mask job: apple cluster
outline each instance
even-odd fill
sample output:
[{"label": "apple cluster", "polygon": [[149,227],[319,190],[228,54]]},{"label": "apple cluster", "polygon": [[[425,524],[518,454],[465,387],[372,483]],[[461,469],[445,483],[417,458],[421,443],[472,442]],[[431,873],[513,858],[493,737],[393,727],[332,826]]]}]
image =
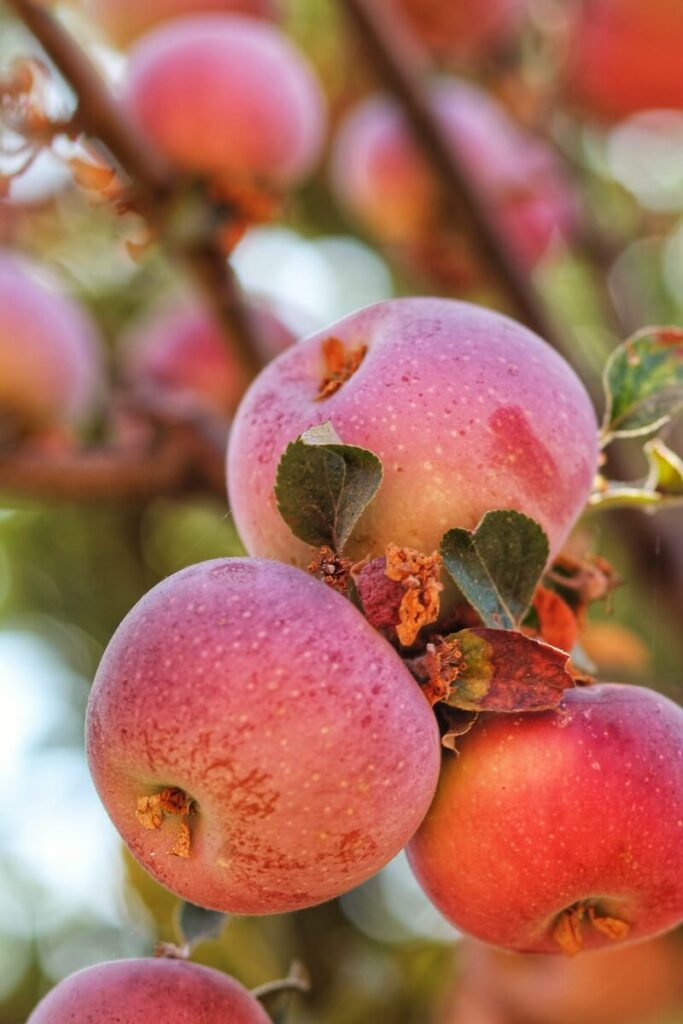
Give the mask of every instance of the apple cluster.
[{"label": "apple cluster", "polygon": [[[476,537],[494,509],[544,538],[539,569],[558,553],[588,497],[597,462],[597,422],[587,394],[569,366],[537,336],[501,314],[450,300],[401,298],[369,307],[287,349],[255,380],[237,412],[228,455],[228,482],[232,511],[250,557],[205,562],[176,573],[153,589],[126,617],[105,652],[92,689],[87,720],[88,759],[98,792],[129,849],[153,876],[176,894],[204,907],[250,915],[290,911],[333,898],[366,880],[404,847],[429,898],[460,928],[493,944],[520,951],[572,952],[632,941],[673,927],[682,917],[683,710],[656,692],[609,683],[577,688],[567,674],[554,701],[519,698],[519,671],[532,690],[547,663],[538,659],[507,677],[502,643],[523,644],[521,658],[567,657],[513,630],[485,629],[488,619],[477,600],[463,612],[463,596],[441,570],[450,557],[442,535]],[[485,658],[499,696],[484,699],[474,682],[456,708],[472,715],[453,755],[440,744],[438,702],[421,669],[447,647],[455,619],[467,625],[451,660]],[[336,496],[330,546],[319,548],[307,536],[321,531],[319,475]],[[381,464],[373,501],[361,502],[364,467]],[[293,472],[304,488],[292,506],[287,492]],[[347,477],[339,484],[335,459],[345,459]]]},{"label": "apple cluster", "polygon": [[[536,334],[500,313],[449,299],[407,298],[373,304],[298,342],[276,313],[255,302],[248,309],[268,363],[250,387],[209,313],[193,302],[168,305],[133,327],[123,345],[123,376],[132,387],[162,391],[234,418],[227,455],[227,491],[246,556],[199,563],[174,574],[147,593],[123,620],[104,653],[92,688],[86,722],[87,759],[99,796],[129,851],[158,882],[186,901],[211,910],[253,915],[293,912],[337,897],[369,879],[403,849],[427,897],[461,931],[509,951],[556,954],[617,947],[667,931],[683,921],[683,709],[652,689],[581,679],[568,661],[575,632],[548,627],[543,610],[559,601],[575,628],[577,616],[558,594],[542,585],[591,495],[600,459],[597,416],[582,384],[568,364]],[[130,47],[121,99],[135,124],[181,174],[207,182],[238,207],[289,188],[312,172],[324,144],[326,111],[312,70],[277,25],[279,5],[271,0],[204,0],[200,15],[188,0],[156,0],[155,4],[89,0],[89,11],[116,45]],[[551,149],[514,124],[502,108],[474,84],[443,76],[432,85],[433,111],[524,267],[533,268],[556,237],[570,237],[577,223],[576,199]],[[0,404],[22,429],[80,422],[92,412],[101,384],[99,340],[84,314],[8,256],[0,255]],[[330,173],[338,199],[382,242],[419,248],[438,226],[439,195],[398,109],[384,96],[370,96],[348,113],[333,142]],[[255,997],[227,976],[187,962],[145,960],[100,965],[67,978],[36,1008],[28,1024],[147,1019],[204,1024],[265,1024],[268,1018]],[[472,52],[501,43],[520,17],[521,0],[446,5],[394,0],[428,45]],[[579,77],[586,96],[591,87],[590,44],[584,40]],[[627,21],[625,1],[610,17]]]}]

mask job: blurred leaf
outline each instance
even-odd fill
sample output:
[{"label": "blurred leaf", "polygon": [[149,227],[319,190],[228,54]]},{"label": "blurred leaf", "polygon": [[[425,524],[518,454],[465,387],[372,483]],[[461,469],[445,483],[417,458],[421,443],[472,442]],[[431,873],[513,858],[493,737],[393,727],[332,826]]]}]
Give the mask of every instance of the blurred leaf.
[{"label": "blurred leaf", "polygon": [[448,531],[443,538],[440,550],[447,570],[467,600],[479,614],[486,625],[496,628],[512,629],[524,618],[549,556],[549,543],[543,530],[533,519],[513,510],[496,510],[486,514],[473,532],[458,528]]},{"label": "blurred leaf", "polygon": [[553,647],[515,631],[480,628],[466,629],[447,638],[446,642],[459,650],[462,656],[457,674],[445,704],[470,711],[491,710],[501,712],[538,711],[558,707],[565,690],[575,685],[566,668],[569,655]]},{"label": "blurred leaf", "polygon": [[281,515],[296,537],[313,546],[327,546],[340,553],[362,513],[376,494],[382,478],[382,464],[374,454],[362,448],[343,444],[329,422],[309,430],[287,447],[279,463],[275,487],[276,500]]},{"label": "blurred leaf", "polygon": [[654,508],[675,505],[683,503],[683,460],[656,437],[645,444],[644,449],[649,465],[649,474],[642,482],[628,483],[600,479],[598,486],[588,501],[591,506],[599,508],[626,507]]},{"label": "blurred leaf", "polygon": [[218,938],[221,934],[228,917],[225,913],[207,909],[185,901],[181,903],[178,915],[178,925],[182,940],[186,943],[190,950],[200,942]]},{"label": "blurred leaf", "polygon": [[635,334],[614,351],[607,362],[603,378],[607,402],[605,416],[601,431],[604,445],[616,437],[624,437],[650,433],[667,423],[683,404],[683,329],[675,327],[654,327]]},{"label": "blurred leaf", "polygon": [[683,460],[659,439],[655,438],[645,444],[644,450],[649,462],[650,468],[646,482],[646,486],[665,497],[683,498]]}]

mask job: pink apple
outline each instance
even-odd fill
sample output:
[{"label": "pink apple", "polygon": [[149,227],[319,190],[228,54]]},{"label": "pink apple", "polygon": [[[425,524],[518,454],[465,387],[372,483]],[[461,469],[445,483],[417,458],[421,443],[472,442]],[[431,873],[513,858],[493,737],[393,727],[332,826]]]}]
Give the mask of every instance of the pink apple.
[{"label": "pink apple", "polygon": [[324,137],[325,113],[320,87],[305,59],[280,30],[264,21],[233,15],[208,14],[174,20],[146,34],[131,51],[122,99],[144,134],[179,168],[199,174],[228,177],[237,187],[262,182],[278,187],[290,186],[308,174],[318,158]]},{"label": "pink apple", "polygon": [[[474,528],[484,513],[495,508],[514,508],[536,519],[546,529],[553,554],[558,551],[588,498],[597,463],[597,421],[585,391],[569,365],[536,335],[503,315],[469,304],[443,299],[407,298],[383,302],[356,312],[283,353],[261,373],[245,396],[234,422],[228,456],[228,487],[236,524],[249,553],[306,566],[311,549],[295,539],[278,513],[273,490],[278,462],[287,445],[310,427],[329,420],[343,442],[372,450],[381,460],[385,471],[379,492],[360,520],[348,546],[348,557],[381,556],[390,542],[430,554],[450,527]],[[322,345],[329,336],[341,340],[349,351],[364,345],[368,351],[354,374],[327,398],[317,399],[325,372]]]},{"label": "pink apple", "polygon": [[99,964],[73,974],[61,982],[39,1003],[26,1024],[158,1024],[255,1024],[270,1024],[270,1019],[260,1004],[245,988],[230,977],[216,970],[192,963],[169,959],[133,959]]},{"label": "pink apple", "polygon": [[[133,386],[151,387],[181,397],[225,415],[234,411],[248,383],[247,378],[221,329],[208,310],[198,303],[175,303],[148,315],[131,329],[123,340],[123,360],[125,376]],[[262,344],[260,355],[265,362],[294,342],[294,335],[278,316],[264,305],[253,302],[248,308],[259,340]]]},{"label": "pink apple", "polygon": [[417,877],[432,902],[460,929],[486,942],[522,952],[558,953],[568,945],[558,940],[568,924],[576,928],[577,945],[590,950],[640,939],[671,929],[683,921],[683,709],[653,690],[616,684],[603,684],[568,691],[558,711],[512,715],[482,715],[470,733],[458,740],[459,756],[446,755],[436,797],[427,817],[408,847],[408,856]]},{"label": "pink apple", "polygon": [[[557,158],[546,143],[517,126],[503,108],[480,88],[461,80],[445,77],[436,80],[432,87],[432,106],[447,138],[456,149],[477,186],[496,211],[501,231],[514,251],[530,266],[537,262],[555,236],[570,237],[577,218],[577,200]],[[390,97],[379,94],[363,100],[347,114],[338,131],[332,151],[331,170],[333,188],[343,205],[383,242],[411,243],[437,230],[442,219],[438,188],[401,111]]]},{"label": "pink apple", "polygon": [[7,252],[0,252],[0,414],[22,425],[33,428],[79,423],[91,413],[101,387],[102,369],[101,342],[97,329],[83,308],[65,294],[41,282],[39,268]]},{"label": "pink apple", "polygon": [[[428,702],[400,658],[348,600],[308,574],[279,563],[246,559],[228,559],[202,563],[177,573],[153,589],[126,617],[106,650],[95,680],[87,714],[88,761],[101,799],[131,851],[157,880],[174,892],[199,905],[244,914],[276,913],[316,904],[353,888],[380,868],[403,847],[424,817],[436,785],[440,761],[437,725]],[[192,811],[187,817],[167,815],[153,828],[145,813],[165,789]]]}]

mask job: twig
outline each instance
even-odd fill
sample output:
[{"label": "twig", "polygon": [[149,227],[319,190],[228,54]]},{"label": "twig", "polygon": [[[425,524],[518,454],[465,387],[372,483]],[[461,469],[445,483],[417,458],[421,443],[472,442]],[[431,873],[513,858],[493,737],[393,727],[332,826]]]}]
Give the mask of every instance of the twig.
[{"label": "twig", "polygon": [[0,457],[0,490],[2,494],[25,498],[77,502],[141,501],[160,495],[174,495],[209,491],[225,502],[225,489],[222,453],[188,425],[167,427],[154,443],[143,450],[131,450],[108,447],[95,448],[63,453],[41,453],[26,447]]},{"label": "twig", "polygon": [[374,67],[388,90],[402,107],[417,140],[442,188],[445,214],[458,230],[463,231],[475,244],[485,265],[493,272],[498,288],[515,314],[561,352],[571,348],[569,340],[551,319],[521,262],[514,257],[501,234],[489,204],[469,174],[454,142],[445,138],[431,105],[429,93],[424,84],[423,66],[414,48],[406,44],[407,37],[396,24],[396,10],[370,0],[341,0],[341,4],[357,28]]},{"label": "twig", "polygon": [[[175,236],[172,229],[174,201],[186,194],[186,182],[178,178],[160,153],[153,149],[109,91],[95,67],[71,36],[51,14],[32,0],[8,0],[9,4],[41,45],[75,93],[78,103],[76,118],[82,130],[103,146],[132,180],[142,205],[144,215],[171,256],[177,258],[191,274],[226,331],[237,357],[251,377],[262,367],[255,330],[245,310],[235,277],[216,238],[215,230],[206,231],[199,245],[196,239]],[[211,208],[207,198],[205,202],[206,222],[211,222]]]}]

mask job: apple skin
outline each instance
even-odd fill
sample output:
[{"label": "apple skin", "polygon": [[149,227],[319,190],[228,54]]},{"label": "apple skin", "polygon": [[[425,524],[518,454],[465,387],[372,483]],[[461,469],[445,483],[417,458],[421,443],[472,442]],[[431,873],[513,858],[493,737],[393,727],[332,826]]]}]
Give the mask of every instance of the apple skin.
[{"label": "apple skin", "polygon": [[[245,558],[204,562],[175,574],[148,593],[123,621],[105,652],[91,692],[86,727],[89,765],[103,804],[135,857],[167,888],[198,905],[243,914],[277,913],[320,903],[358,885],[390,860],[408,841],[427,811],[436,786],[440,762],[438,730],[430,706],[400,658],[349,601],[309,575],[279,563]],[[179,825],[168,817],[158,831],[145,829],[136,818],[136,801],[168,786],[180,788],[197,803],[197,812],[188,819],[192,838],[189,858],[170,854]]]},{"label": "apple skin", "polygon": [[[219,326],[209,311],[197,303],[176,303],[148,315],[128,332],[122,343],[123,367],[126,378],[135,386],[145,386],[186,398],[194,404],[207,407],[222,415],[233,413],[248,384],[248,378]],[[266,363],[295,341],[295,336],[276,315],[264,306],[249,302],[247,308],[261,346],[260,355]]]},{"label": "apple skin", "polygon": [[[471,731],[458,742],[460,756],[445,758],[436,798],[424,822],[406,850],[413,870],[432,903],[458,928],[488,943],[521,952],[560,953],[551,933],[560,914],[578,901],[597,900],[598,911],[629,923],[627,943],[671,929],[683,920],[683,709],[653,690],[617,684],[602,684],[567,691],[558,711],[512,715],[482,715]],[[582,932],[584,948],[592,950],[617,943],[586,923]]]},{"label": "apple skin", "polygon": [[676,935],[668,935],[635,944],[601,950],[591,956],[570,958],[515,954],[465,939],[459,946],[456,968],[458,977],[435,1024],[469,1024],[462,1005],[469,999],[486,998],[504,1024],[654,1024],[683,1006],[683,945]]},{"label": "apple skin", "polygon": [[36,268],[27,260],[16,258],[8,252],[0,252],[0,408],[17,423],[31,429],[80,423],[91,413],[99,395],[102,381],[102,348],[98,330],[83,309],[66,295],[40,282]]},{"label": "apple skin", "polygon": [[[495,209],[501,231],[517,255],[530,267],[539,261],[555,235],[570,237],[577,221],[577,199],[553,151],[542,141],[516,125],[501,105],[474,84],[443,75],[431,85],[431,106],[448,142],[457,149],[468,172]],[[441,216],[438,187],[413,138],[407,121],[395,102],[382,93],[364,99],[349,111],[340,125],[333,145],[330,163],[332,188],[344,206],[381,241],[405,245],[433,232]]]},{"label": "apple skin", "polygon": [[[379,557],[390,542],[429,553],[438,547],[444,533],[452,527],[474,528],[485,512],[495,508],[514,508],[536,519],[548,533],[553,554],[558,551],[587,500],[597,463],[597,420],[585,390],[567,363],[537,336],[508,317],[474,305],[443,299],[405,298],[383,302],[361,310],[298,343],[267,366],[248,390],[234,421],[228,453],[228,490],[237,528],[249,553],[305,566],[310,560],[310,548],[295,538],[277,512],[273,490],[277,466],[285,447],[310,427],[329,420],[344,443],[369,448],[383,461],[384,476],[376,497],[361,518],[344,553],[351,558]],[[365,343],[369,350],[356,372],[331,397],[316,401],[323,368],[321,342],[332,335],[349,346]]]},{"label": "apple skin", "polygon": [[513,33],[517,28],[526,4],[526,0],[437,0],[393,0],[393,4],[405,19],[412,32],[433,52],[441,55],[470,56],[481,55]]},{"label": "apple skin", "polygon": [[580,6],[577,20],[569,47],[567,68],[569,97],[597,116],[606,119],[619,119],[643,110],[658,108],[667,109],[683,107],[683,75],[681,71],[681,51],[683,47],[683,19],[680,0],[585,0]]},{"label": "apple skin", "polygon": [[271,1024],[270,1018],[257,1000],[241,985],[230,977],[216,970],[188,962],[170,959],[132,959],[99,964],[80,971],[63,980],[43,999],[30,1016],[27,1024],[147,1024],[158,1021],[167,1024]]},{"label": "apple skin", "polygon": [[172,163],[190,173],[234,178],[238,185],[259,181],[274,187],[288,187],[304,177],[312,168],[319,155],[325,132],[325,115],[321,89],[306,60],[279,29],[261,20],[233,15],[206,15],[174,19],[143,36],[131,50],[122,100],[138,126]]},{"label": "apple skin", "polygon": [[185,15],[210,12],[245,15],[264,18],[276,18],[275,0],[198,0],[150,0],[142,4],[134,0],[86,0],[86,11],[117,46],[124,47],[156,25]]}]

